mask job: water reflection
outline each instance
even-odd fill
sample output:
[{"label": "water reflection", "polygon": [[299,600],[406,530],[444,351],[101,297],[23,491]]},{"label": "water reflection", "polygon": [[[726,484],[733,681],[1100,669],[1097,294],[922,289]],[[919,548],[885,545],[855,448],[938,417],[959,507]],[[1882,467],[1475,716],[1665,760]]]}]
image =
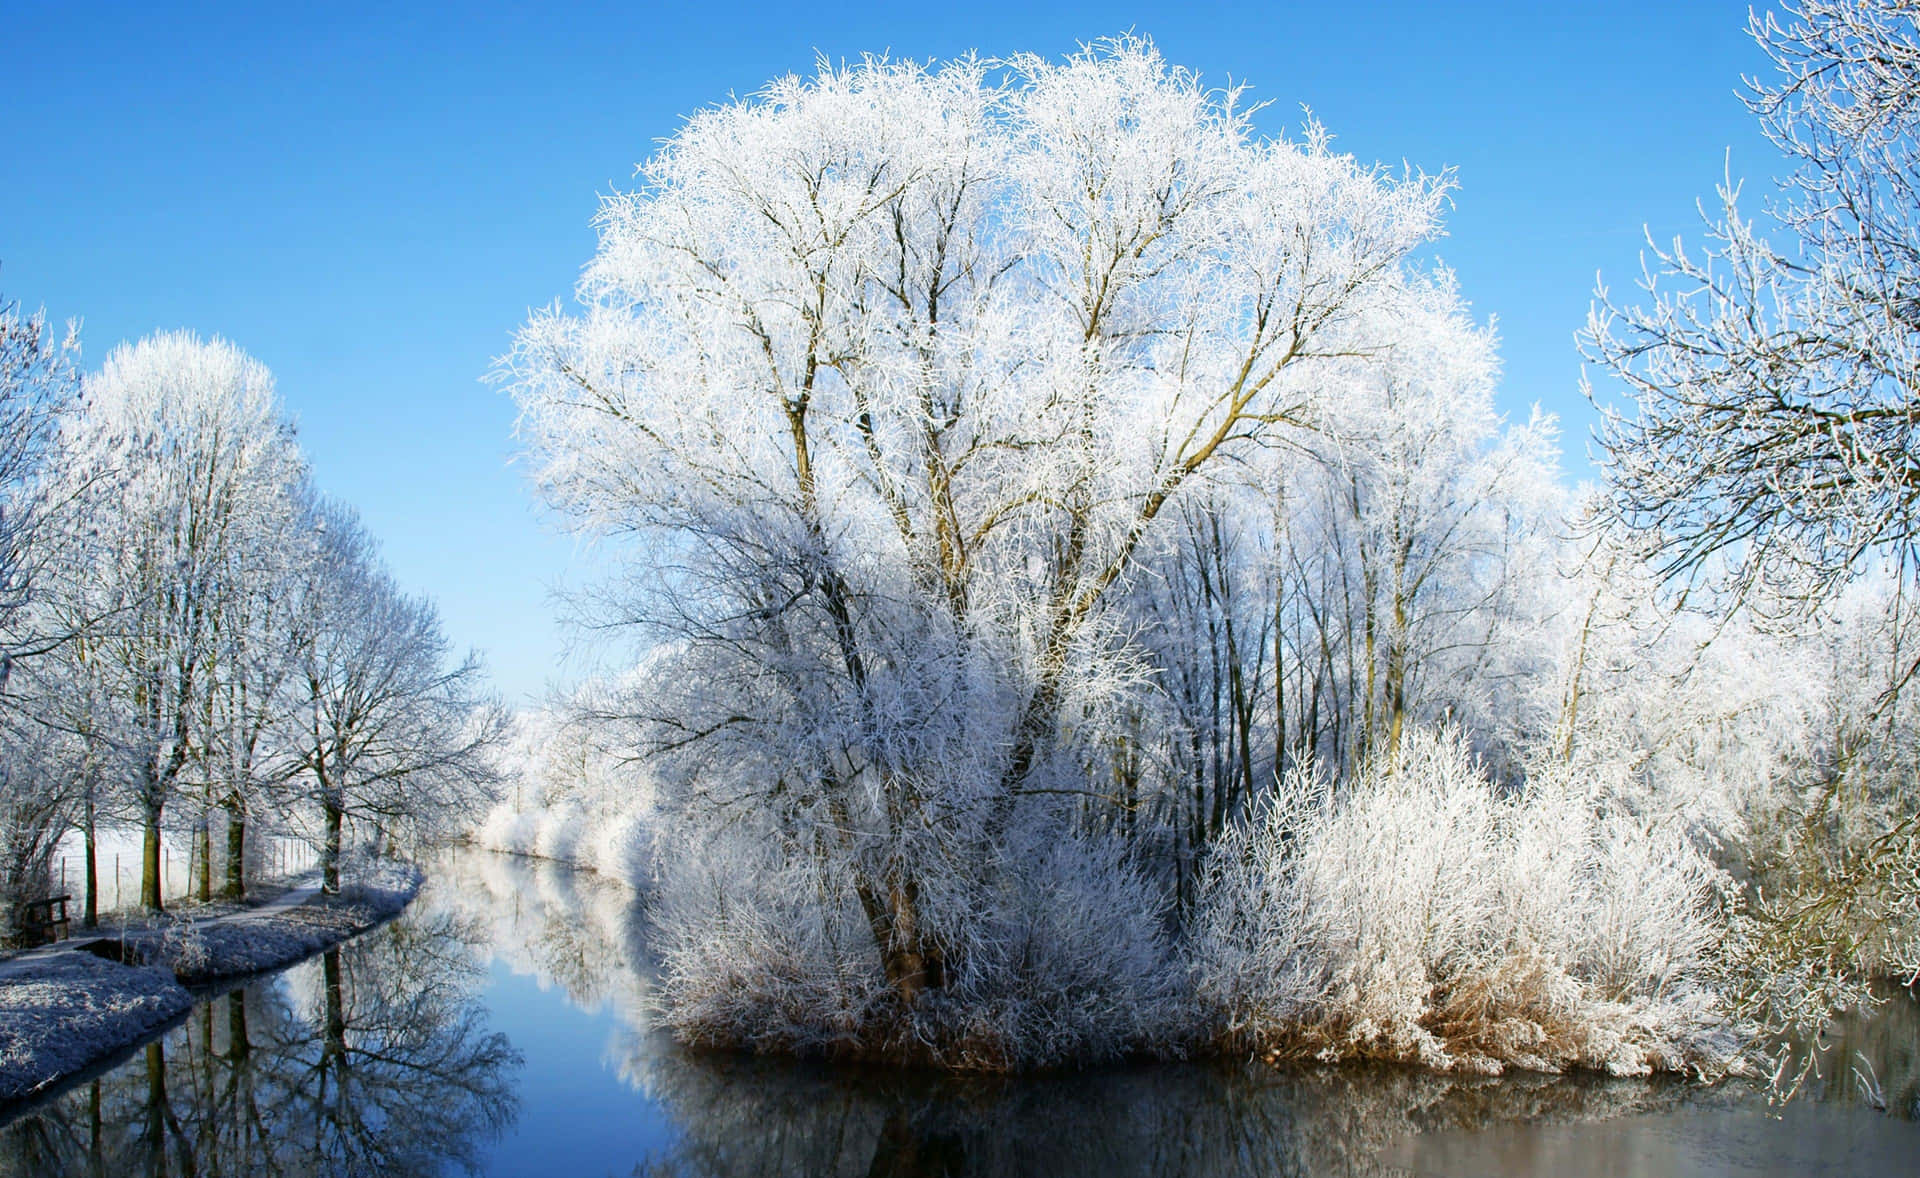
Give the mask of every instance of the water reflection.
[{"label": "water reflection", "polygon": [[1399,1173],[1379,1160],[1383,1149],[1414,1134],[1520,1124],[1581,1122],[1686,1109],[1753,1105],[1753,1093],[1668,1080],[1641,1081],[1583,1077],[1450,1078],[1408,1069],[1329,1069],[1287,1072],[1217,1063],[1141,1066],[1016,1079],[962,1078],[683,1050],[648,1028],[645,1011],[654,978],[633,896],[594,877],[506,857],[478,855],[447,866],[473,918],[494,920],[493,949],[520,971],[557,986],[580,1011],[614,1009],[620,1026],[602,1052],[609,1073],[636,1089],[671,1128],[672,1144],[635,1164],[606,1154],[605,1172],[663,1176],[1044,1174],[1347,1175]]},{"label": "water reflection", "polygon": [[1806,1086],[1811,1097],[1824,1102],[1868,1103],[1904,1120],[1920,1122],[1920,995],[1891,985],[1880,992],[1882,1004],[1869,1014],[1852,1013],[1836,1018],[1819,1040],[1814,1070]]},{"label": "water reflection", "polygon": [[479,977],[471,947],[450,916],[395,924],[288,972],[279,984],[261,983],[196,1006],[185,1023],[147,1046],[125,1064],[36,1108],[0,1130],[0,1174],[147,1175],[437,1175],[456,1169],[480,1173],[485,1144],[513,1121],[517,1054],[503,1036],[490,1032],[474,990]]},{"label": "water reflection", "polygon": [[1261,1066],[1155,1065],[1014,1081],[971,1081],[777,1065],[763,1061],[683,1055],[660,1057],[652,1088],[686,1132],[671,1155],[635,1168],[636,1176],[889,1175],[1371,1175],[1395,1172],[1375,1161],[1382,1147],[1407,1133],[1443,1126],[1471,1127],[1542,1116],[1580,1119],[1671,1107],[1694,1094],[1683,1084],[1554,1081],[1543,1077],[1507,1081],[1455,1080],[1406,1070],[1350,1069],[1280,1073]]},{"label": "water reflection", "polygon": [[[0,1128],[0,1175],[573,1173],[728,1178],[765,1175],[1381,1175],[1456,1159],[1452,1173],[1538,1172],[1540,1142],[1564,1130],[1575,1160],[1625,1141],[1632,1150],[1658,1134],[1743,1133],[1767,1114],[1753,1092],[1735,1087],[1581,1077],[1450,1078],[1405,1069],[1276,1070],[1216,1062],[1146,1065],[1013,1079],[967,1078],[686,1051],[650,1028],[648,1011],[656,974],[634,894],[597,877],[535,862],[471,852],[438,864],[424,897],[397,923],[268,983],[214,999],[123,1065]],[[1896,1115],[1913,1116],[1920,1089],[1920,1005],[1903,996],[1875,1017],[1837,1022],[1809,1095],[1898,1149],[1918,1131],[1912,1123],[1841,1107],[1860,1099],[1868,1074]]]},{"label": "water reflection", "polygon": [[647,943],[644,911],[633,890],[592,872],[571,870],[551,862],[478,851],[450,852],[435,864],[433,877],[417,909],[442,912],[474,931],[492,956],[563,991],[569,1004],[582,1011],[612,1005],[628,1025],[643,1031],[657,963]]}]

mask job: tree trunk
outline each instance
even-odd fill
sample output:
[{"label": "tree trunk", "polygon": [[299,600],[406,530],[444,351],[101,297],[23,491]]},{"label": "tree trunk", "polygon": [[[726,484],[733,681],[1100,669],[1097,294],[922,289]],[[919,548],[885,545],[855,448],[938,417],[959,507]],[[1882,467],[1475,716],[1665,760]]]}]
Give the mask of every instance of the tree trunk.
[{"label": "tree trunk", "polygon": [[1284,601],[1280,584],[1276,581],[1273,627],[1274,711],[1275,717],[1273,775],[1276,782],[1284,780],[1286,772],[1287,742],[1286,731],[1286,707],[1283,614]]},{"label": "tree trunk", "polygon": [[1405,723],[1407,665],[1408,661],[1405,605],[1397,596],[1393,604],[1395,633],[1389,637],[1386,674],[1386,703],[1387,719],[1386,754],[1390,764],[1396,759],[1401,745]]},{"label": "tree trunk", "polygon": [[203,903],[211,900],[211,814],[203,811],[195,830],[193,852],[198,861],[193,883],[196,898]]},{"label": "tree trunk", "polygon": [[244,809],[237,801],[230,800],[225,807],[228,815],[225,852],[223,897],[232,900],[242,899],[245,895],[244,862],[246,831],[246,821]]},{"label": "tree trunk", "polygon": [[343,808],[329,800],[325,805],[325,832],[322,851],[322,888],[325,893],[331,895],[338,894],[340,889],[340,863],[343,817]]},{"label": "tree trunk", "polygon": [[143,829],[141,906],[149,912],[158,913],[164,911],[161,889],[161,811],[160,806],[149,804],[144,817]]},{"label": "tree trunk", "polygon": [[909,881],[891,883],[883,895],[873,882],[862,876],[856,884],[856,890],[873,935],[886,978],[907,1009],[913,1009],[924,989],[940,987],[944,981],[938,955],[929,952],[919,926],[917,907],[917,888]]},{"label": "tree trunk", "polygon": [[[1593,629],[1602,591],[1596,588],[1583,621],[1571,671],[1561,722],[1564,729],[1564,738],[1560,752],[1562,760],[1571,761],[1574,753],[1581,693],[1581,686],[1589,639]],[[1611,560],[1606,568],[1610,572],[1613,566]]]},{"label": "tree trunk", "polygon": [[98,926],[98,887],[96,818],[94,801],[90,792],[85,805],[83,825],[84,847],[85,899],[83,927],[91,929]]},{"label": "tree trunk", "polygon": [[1414,591],[1407,588],[1407,548],[1403,543],[1397,551],[1393,568],[1392,614],[1387,657],[1387,696],[1388,720],[1387,755],[1390,762],[1397,759],[1404,731],[1406,700],[1406,682],[1409,670],[1410,620]]}]

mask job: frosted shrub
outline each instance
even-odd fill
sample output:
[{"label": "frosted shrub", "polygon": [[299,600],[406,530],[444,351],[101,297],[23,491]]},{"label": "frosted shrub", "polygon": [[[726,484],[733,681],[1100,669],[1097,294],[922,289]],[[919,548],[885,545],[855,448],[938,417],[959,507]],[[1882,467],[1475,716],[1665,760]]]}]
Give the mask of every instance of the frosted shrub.
[{"label": "frosted shrub", "polygon": [[1337,795],[1311,775],[1296,775],[1245,829],[1227,835],[1210,861],[1195,933],[1196,985],[1224,1041],[1276,1057],[1381,1058],[1463,1070],[1597,1068],[1620,1074],[1665,1070],[1721,1070],[1732,1060],[1732,1042],[1708,979],[1721,930],[1719,876],[1678,827],[1641,821],[1607,803],[1608,770],[1575,764],[1540,769],[1524,792],[1503,797],[1455,734],[1412,734],[1397,758],[1371,765]]},{"label": "frosted shrub", "polygon": [[152,956],[152,960],[165,966],[176,974],[189,975],[205,972],[213,961],[201,922],[189,919],[164,921],[157,948]]},{"label": "frosted shrub", "polygon": [[1034,1067],[1109,1059],[1135,1050],[1168,1050],[1182,1041],[1183,1003],[1165,932],[1166,897],[1123,860],[1116,844],[1102,840],[1065,836],[1020,847],[1000,869],[994,907],[966,947],[954,990],[933,1013],[943,1033],[957,1033],[952,1064],[984,1067]]},{"label": "frosted shrub", "polygon": [[566,802],[550,808],[522,810],[507,801],[495,805],[471,833],[472,844],[488,850],[556,861],[590,869],[635,888],[645,888],[652,871],[652,831],[646,816],[613,808],[591,810]]},{"label": "frosted shrub", "polygon": [[576,805],[564,803],[554,807],[543,815],[532,853],[541,858],[562,861],[574,861],[582,844],[586,817]]},{"label": "frosted shrub", "polygon": [[651,911],[655,926],[654,946],[661,959],[663,1022],[687,1043],[839,1055],[875,1053],[888,1046],[875,1013],[887,1002],[889,991],[850,889],[833,880],[831,862],[786,855],[753,837],[731,831],[681,847],[662,867],[662,886]]},{"label": "frosted shrub", "polygon": [[1073,836],[1015,841],[1022,853],[1002,855],[989,872],[991,890],[971,893],[959,888],[922,895],[923,912],[937,924],[929,939],[942,946],[945,984],[909,1011],[889,984],[867,920],[829,860],[782,854],[767,841],[733,832],[681,848],[666,864],[652,910],[661,975],[662,1021],[685,1041],[707,1045],[936,1064],[961,1069],[997,1071],[1092,1061],[1178,1046],[1182,1003],[1165,928],[1166,899],[1107,843]]},{"label": "frosted shrub", "polygon": [[485,849],[558,861],[592,869],[635,888],[644,888],[650,879],[655,796],[653,777],[632,765],[625,749],[607,745],[584,716],[593,714],[607,685],[589,682],[564,705],[523,713],[515,722],[512,740],[499,756],[501,774],[515,785],[471,831],[471,842]]},{"label": "frosted shrub", "polygon": [[644,889],[653,871],[653,836],[650,824],[640,814],[624,813],[594,822],[585,833],[580,848],[581,860],[596,871],[637,889]]},{"label": "frosted shrub", "polygon": [[484,848],[511,854],[528,855],[533,853],[538,830],[538,815],[518,810],[509,802],[503,801],[492,807],[474,833],[474,841]]}]

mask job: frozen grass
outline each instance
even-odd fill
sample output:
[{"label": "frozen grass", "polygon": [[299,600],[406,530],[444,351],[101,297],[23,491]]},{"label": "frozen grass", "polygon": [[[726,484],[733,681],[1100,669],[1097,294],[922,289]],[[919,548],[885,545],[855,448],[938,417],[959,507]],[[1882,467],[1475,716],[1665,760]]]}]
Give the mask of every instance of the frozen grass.
[{"label": "frozen grass", "polygon": [[1598,765],[1540,765],[1523,793],[1503,797],[1455,735],[1413,735],[1398,758],[1370,768],[1335,797],[1324,784],[1297,777],[1251,827],[1228,837],[1216,851],[1196,937],[1196,982],[1224,1045],[1278,1058],[1384,1058],[1449,1070],[1496,1073],[1510,1066],[1546,1071],[1577,1067],[1624,1075],[1676,1070],[1718,1074],[1737,1062],[1739,1045],[1716,985],[1716,948],[1725,936],[1722,878],[1677,825],[1642,820],[1609,802],[1619,769]]},{"label": "frozen grass", "polygon": [[183,983],[191,985],[279,968],[335,945],[400,912],[417,892],[424,877],[416,866],[385,861],[362,869],[359,879],[335,898],[313,893],[301,895],[301,903],[252,909],[236,906],[185,911],[175,919],[127,929],[119,938],[131,959],[168,969]]},{"label": "frozen grass", "polygon": [[28,1097],[97,1059],[134,1044],[190,1008],[195,1000],[165,969],[123,966],[82,952],[63,952],[0,963],[0,1102]]}]

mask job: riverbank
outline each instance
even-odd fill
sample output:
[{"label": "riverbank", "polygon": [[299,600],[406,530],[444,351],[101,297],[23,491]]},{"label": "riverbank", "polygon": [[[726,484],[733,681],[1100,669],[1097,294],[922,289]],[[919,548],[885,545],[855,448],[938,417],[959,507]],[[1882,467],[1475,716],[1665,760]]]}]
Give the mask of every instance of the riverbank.
[{"label": "riverbank", "polygon": [[326,897],[315,887],[296,888],[261,906],[226,904],[200,906],[166,918],[112,928],[0,960],[0,1104],[41,1094],[64,1077],[139,1041],[189,1009],[195,1000],[192,990],[291,965],[397,916],[417,894],[425,876],[411,864],[381,863],[340,896]]}]

